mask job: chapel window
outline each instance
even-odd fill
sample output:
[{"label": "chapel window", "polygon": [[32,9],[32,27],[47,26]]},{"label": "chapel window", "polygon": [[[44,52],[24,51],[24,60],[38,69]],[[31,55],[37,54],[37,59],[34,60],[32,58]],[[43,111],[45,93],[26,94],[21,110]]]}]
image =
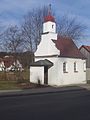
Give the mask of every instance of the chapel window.
[{"label": "chapel window", "polygon": [[74,62],[74,72],[78,72],[77,69],[77,62]]},{"label": "chapel window", "polygon": [[54,28],[54,25],[52,25],[52,28]]},{"label": "chapel window", "polygon": [[67,63],[65,61],[63,64],[63,72],[66,73],[67,73]]}]

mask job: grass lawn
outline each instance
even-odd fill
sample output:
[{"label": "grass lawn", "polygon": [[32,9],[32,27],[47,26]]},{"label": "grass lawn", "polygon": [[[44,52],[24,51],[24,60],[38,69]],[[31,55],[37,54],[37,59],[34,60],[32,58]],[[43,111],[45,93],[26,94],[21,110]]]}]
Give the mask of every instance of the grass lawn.
[{"label": "grass lawn", "polygon": [[45,86],[37,84],[30,83],[29,78],[30,77],[29,73],[29,69],[25,69],[24,71],[20,72],[0,72],[0,90],[7,90],[22,89],[27,89],[36,88],[45,87]]},{"label": "grass lawn", "polygon": [[25,82],[19,83],[16,81],[0,81],[0,90],[8,90],[21,89],[27,89],[38,88],[42,88],[47,86],[31,83],[29,82]]},{"label": "grass lawn", "polygon": [[9,90],[14,89],[22,89],[23,87],[21,86],[24,86],[19,84],[23,83],[26,84],[24,83],[29,83],[29,69],[25,69],[24,71],[20,72],[0,72],[0,90],[7,90],[11,89]]},{"label": "grass lawn", "polygon": [[15,89],[19,89],[19,88],[16,81],[0,81],[0,90],[8,90]]}]

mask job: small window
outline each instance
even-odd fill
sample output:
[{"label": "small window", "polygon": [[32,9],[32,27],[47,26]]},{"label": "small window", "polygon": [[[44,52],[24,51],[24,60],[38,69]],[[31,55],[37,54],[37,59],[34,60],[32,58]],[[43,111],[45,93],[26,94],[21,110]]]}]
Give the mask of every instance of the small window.
[{"label": "small window", "polygon": [[66,73],[67,73],[67,63],[65,61],[63,64],[63,72]]},{"label": "small window", "polygon": [[74,62],[74,72],[78,72],[77,69],[77,64],[78,63]]},{"label": "small window", "polygon": [[86,72],[86,62],[84,62],[83,65],[84,72]]},{"label": "small window", "polygon": [[52,29],[54,26],[55,25],[52,25]]}]

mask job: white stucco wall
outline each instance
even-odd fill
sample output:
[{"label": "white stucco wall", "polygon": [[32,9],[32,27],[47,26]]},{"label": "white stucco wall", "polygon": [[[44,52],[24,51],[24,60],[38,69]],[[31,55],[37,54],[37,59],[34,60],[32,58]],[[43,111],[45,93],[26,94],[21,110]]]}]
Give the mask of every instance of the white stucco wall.
[{"label": "white stucco wall", "polygon": [[[73,84],[79,84],[80,83],[81,84],[86,83],[86,72],[84,70],[84,63],[86,60],[79,59],[69,58],[62,58],[58,59],[58,66],[62,67],[60,69],[60,74],[58,74],[58,78],[60,78],[61,75],[62,80],[61,78],[62,84],[61,82],[62,85]],[[66,74],[65,72],[64,74],[63,69],[63,62],[66,62],[67,64],[67,69],[68,69]],[[74,62],[78,63],[77,64],[77,72],[74,72]]]},{"label": "white stucco wall", "polygon": [[42,35],[40,45],[39,43],[38,48],[35,53],[35,56],[42,56],[55,55],[60,55],[60,51],[56,48],[55,44],[52,40],[52,39],[57,40],[57,34],[55,33],[50,33]]},{"label": "white stucco wall", "polygon": [[[86,72],[84,71],[84,67],[83,65],[85,61],[85,60],[80,59],[68,58],[62,58],[58,57],[60,58],[56,57],[57,58],[53,57],[51,58],[39,58],[41,59],[37,58],[35,60],[37,61],[43,59],[41,60],[47,59],[54,63],[54,67],[53,65],[50,69],[49,67],[48,74],[48,84],[50,85],[54,85],[58,86],[62,85],[77,84],[82,84],[86,83]],[[63,62],[67,62],[67,73],[64,73],[63,70]],[[74,72],[74,62],[78,63],[77,64],[77,71],[79,72]]]},{"label": "white stucco wall", "polygon": [[56,23],[49,21],[47,23],[46,21],[43,25],[43,33],[48,32],[54,32],[55,34],[56,30]]},{"label": "white stucco wall", "polygon": [[31,66],[30,67],[30,82],[34,83],[38,83],[38,80],[40,80],[40,83],[43,84],[44,84],[44,67],[40,66],[41,67],[37,66],[39,67]]}]

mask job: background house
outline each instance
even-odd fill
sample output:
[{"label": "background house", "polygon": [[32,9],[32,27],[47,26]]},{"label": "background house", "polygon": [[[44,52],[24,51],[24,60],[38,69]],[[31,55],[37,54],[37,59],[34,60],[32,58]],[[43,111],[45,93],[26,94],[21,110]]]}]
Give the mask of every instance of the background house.
[{"label": "background house", "polygon": [[4,71],[4,62],[2,58],[0,58],[0,71]]},{"label": "background house", "polygon": [[86,69],[87,67],[86,74],[86,79],[89,80],[90,80],[90,46],[88,46],[82,45],[79,49],[82,54],[87,58],[86,61]]},{"label": "background house", "polygon": [[16,61],[13,56],[5,56],[2,58],[0,58],[0,71],[5,71],[3,70],[8,71],[13,71],[18,70],[22,71],[23,68],[22,67],[21,62],[20,64],[19,60],[16,59]]},{"label": "background house", "polygon": [[[14,56],[12,57],[16,56],[16,58],[20,63],[21,65],[22,63],[22,66],[24,69],[29,68],[31,62],[33,62],[34,58],[34,54],[32,52],[28,51],[24,52],[15,53],[11,53],[7,52],[9,53],[5,52],[0,52],[0,58],[2,59],[6,56]],[[1,62],[0,61],[0,63],[1,63]]]}]

